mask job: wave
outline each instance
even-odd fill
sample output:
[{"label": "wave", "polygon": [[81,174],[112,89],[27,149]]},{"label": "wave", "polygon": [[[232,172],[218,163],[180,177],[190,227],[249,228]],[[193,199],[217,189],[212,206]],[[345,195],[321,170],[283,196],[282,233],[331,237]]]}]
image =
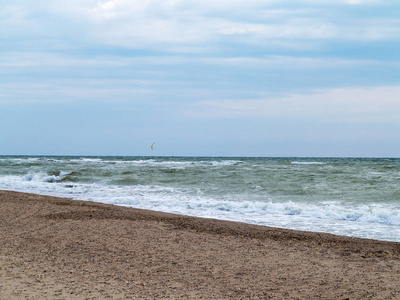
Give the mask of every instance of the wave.
[{"label": "wave", "polygon": [[300,165],[324,165],[327,163],[322,162],[312,161],[308,162],[296,161],[292,161],[291,164]]},{"label": "wave", "polygon": [[[398,181],[399,175],[398,168],[382,170],[382,166],[399,165],[394,163],[376,165],[369,162],[339,164],[318,158],[281,160],[206,158],[186,158],[172,157],[168,158],[146,157],[129,158],[97,157],[1,157],[0,189],[12,190],[79,199],[196,216],[230,220],[279,227],[316,231],[322,231],[353,236],[361,232],[367,237],[400,241],[400,230],[389,226],[400,226],[400,210]],[[307,165],[328,165],[319,167],[307,167]]]},{"label": "wave", "polygon": [[196,209],[210,209],[247,214],[270,215],[285,215],[290,216],[295,215],[308,218],[339,220],[356,222],[377,223],[400,226],[400,211],[394,206],[378,204],[371,206],[363,205],[345,206],[341,203],[317,204],[319,205],[297,202],[254,202],[246,201],[242,202],[209,200],[207,201],[198,201],[190,203],[188,207]]},{"label": "wave", "polygon": [[72,173],[70,172],[62,172],[62,171],[58,174],[60,175],[50,175],[46,173],[29,173],[22,177],[24,181],[28,181],[45,182],[51,183],[55,182],[59,182],[63,180],[66,177]]},{"label": "wave", "polygon": [[107,162],[100,158],[75,158],[73,159],[68,160],[71,162],[81,162],[86,163],[88,162],[95,163]]},{"label": "wave", "polygon": [[[159,210],[168,209],[168,211],[186,214],[193,212],[209,212],[216,216],[220,212],[228,212],[247,215],[249,219],[251,215],[264,216],[273,215],[294,216],[324,220],[339,220],[352,222],[375,223],[400,226],[400,210],[398,206],[379,203],[363,204],[345,203],[336,201],[313,203],[297,201],[269,201],[231,199],[229,195],[215,196],[210,196],[198,189],[182,188],[158,185],[147,185],[139,184],[137,178],[125,178],[117,179],[111,184],[107,181],[87,183],[74,181],[73,172],[60,171],[58,175],[41,172],[22,175],[0,176],[0,186],[6,189],[42,193],[49,193],[54,196],[69,197],[75,193],[80,196],[75,199],[89,200],[114,204],[122,204]],[[121,181],[125,184],[127,180],[130,185],[121,185]],[[251,198],[251,194],[246,196]]]}]

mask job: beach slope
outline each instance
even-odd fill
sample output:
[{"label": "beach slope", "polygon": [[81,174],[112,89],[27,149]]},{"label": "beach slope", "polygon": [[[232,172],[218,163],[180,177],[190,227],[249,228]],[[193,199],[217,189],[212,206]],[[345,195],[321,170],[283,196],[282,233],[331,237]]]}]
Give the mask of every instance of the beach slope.
[{"label": "beach slope", "polygon": [[232,222],[204,219],[68,199],[5,191],[0,191],[0,299],[192,299],[400,299],[400,243],[395,243],[336,236],[329,234],[294,231]]}]

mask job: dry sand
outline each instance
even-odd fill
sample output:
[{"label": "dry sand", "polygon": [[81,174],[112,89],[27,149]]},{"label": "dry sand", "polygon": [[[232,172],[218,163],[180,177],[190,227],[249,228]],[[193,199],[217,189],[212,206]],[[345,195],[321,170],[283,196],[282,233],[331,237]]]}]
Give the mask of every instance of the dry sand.
[{"label": "dry sand", "polygon": [[400,299],[400,243],[394,243],[280,229],[230,222],[182,216],[95,203],[13,192],[0,191],[0,299],[235,299]]}]

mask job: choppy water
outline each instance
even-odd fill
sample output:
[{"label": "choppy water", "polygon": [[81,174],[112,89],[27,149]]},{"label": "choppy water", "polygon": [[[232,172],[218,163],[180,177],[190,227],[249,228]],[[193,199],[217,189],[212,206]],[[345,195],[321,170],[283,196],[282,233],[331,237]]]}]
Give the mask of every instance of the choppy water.
[{"label": "choppy water", "polygon": [[72,157],[0,156],[0,189],[51,195],[176,213],[188,215],[238,221],[249,223],[310,231],[327,232],[342,235],[400,242],[400,159],[314,158],[273,158],[159,157]]}]

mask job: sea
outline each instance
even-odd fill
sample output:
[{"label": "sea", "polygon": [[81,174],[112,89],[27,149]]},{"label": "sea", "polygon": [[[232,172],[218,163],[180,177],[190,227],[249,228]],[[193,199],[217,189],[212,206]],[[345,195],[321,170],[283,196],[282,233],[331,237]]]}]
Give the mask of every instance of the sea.
[{"label": "sea", "polygon": [[55,196],[193,216],[226,220],[283,228],[317,232],[323,232],[346,236],[400,242],[400,158],[287,158],[221,157],[154,157],[90,156],[0,156],[0,189]]}]

